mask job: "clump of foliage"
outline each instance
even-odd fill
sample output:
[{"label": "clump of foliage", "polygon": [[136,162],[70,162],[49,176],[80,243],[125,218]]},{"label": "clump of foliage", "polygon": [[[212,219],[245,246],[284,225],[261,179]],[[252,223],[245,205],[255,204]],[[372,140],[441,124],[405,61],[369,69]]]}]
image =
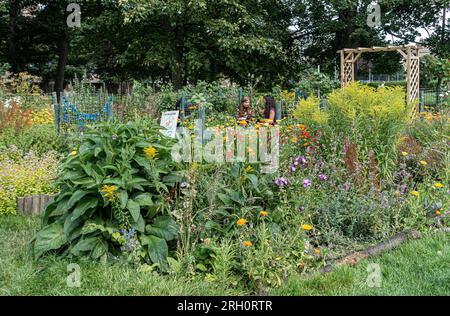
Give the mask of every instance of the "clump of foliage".
[{"label": "clump of foliage", "polygon": [[66,256],[73,257],[89,257],[95,259],[102,259],[123,257],[136,263],[145,262],[152,263],[163,269],[167,268],[168,245],[177,235],[178,228],[168,211],[171,201],[169,189],[176,181],[175,172],[177,168],[170,155],[172,140],[159,133],[160,127],[153,121],[140,120],[126,124],[109,122],[98,124],[81,135],[77,145],[62,162],[60,175],[57,182],[60,192],[53,202],[45,209],[42,219],[43,228],[33,238],[33,251],[36,258],[53,249]]},{"label": "clump of foliage", "polygon": [[37,194],[47,194],[55,192],[54,180],[56,177],[58,163],[58,159],[55,153],[49,152],[42,156],[37,156],[34,152],[30,152],[24,155],[22,151],[14,146],[4,149],[0,149],[0,215],[7,214],[16,214],[16,198]]},{"label": "clump of foliage", "polygon": [[300,99],[294,112],[294,116],[302,121],[308,125],[312,125],[310,126],[325,124],[328,122],[328,114],[320,109],[319,104],[320,106],[320,101],[316,96],[311,96],[306,99]]},{"label": "clump of foliage", "polygon": [[0,134],[0,148],[4,147],[15,146],[23,153],[26,153],[32,151],[38,155],[43,155],[50,151],[55,151],[59,153],[67,152],[66,141],[63,137],[57,134],[54,125],[33,125],[23,129],[19,132],[17,132],[12,128],[5,128]]},{"label": "clump of foliage", "polygon": [[327,74],[315,71],[310,70],[301,75],[301,79],[296,85],[296,89],[300,91],[303,94],[309,96],[326,96],[339,86],[338,82],[330,78]]}]

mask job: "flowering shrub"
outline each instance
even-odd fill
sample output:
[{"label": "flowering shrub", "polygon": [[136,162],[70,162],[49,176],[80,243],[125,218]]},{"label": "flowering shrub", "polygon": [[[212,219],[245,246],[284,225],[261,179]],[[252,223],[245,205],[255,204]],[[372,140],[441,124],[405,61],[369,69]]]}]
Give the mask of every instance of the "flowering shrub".
[{"label": "flowering shrub", "polygon": [[320,104],[320,99],[314,96],[311,96],[306,99],[300,99],[298,103],[297,107],[294,113],[295,117],[301,120],[308,125],[317,124],[319,125],[328,123],[328,116],[329,116],[327,112],[321,110],[319,106]]},{"label": "flowering shrub", "polygon": [[58,163],[57,157],[54,153],[50,152],[40,158],[32,152],[22,156],[22,152],[15,147],[11,147],[0,151],[0,215],[7,214],[16,214],[16,198],[37,194],[45,194],[54,193],[56,189],[54,185]]},{"label": "flowering shrub", "polygon": [[53,111],[49,108],[43,108],[45,109],[36,110],[32,110],[30,114],[31,122],[34,125],[42,125],[53,124],[54,122],[54,116]]},{"label": "flowering shrub", "polygon": [[170,156],[172,140],[162,135],[159,131],[160,127],[153,122],[140,121],[126,124],[101,123],[81,135],[77,145],[63,161],[59,178],[57,182],[60,192],[53,203],[48,206],[43,215],[43,228],[35,236],[33,243],[34,256],[38,258],[48,251],[57,250],[68,256],[86,256],[96,259],[105,259],[134,254],[133,261],[138,262],[144,260],[157,265],[162,269],[167,268],[168,246],[167,242],[173,240],[177,235],[178,228],[174,220],[169,216],[164,215],[170,205],[169,187],[174,185],[176,179],[175,166]]}]

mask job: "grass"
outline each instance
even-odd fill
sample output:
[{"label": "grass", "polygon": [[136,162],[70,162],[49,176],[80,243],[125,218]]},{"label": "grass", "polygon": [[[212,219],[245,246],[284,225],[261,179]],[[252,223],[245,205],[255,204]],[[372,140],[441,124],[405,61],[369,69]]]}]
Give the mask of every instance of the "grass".
[{"label": "grass", "polygon": [[[165,276],[150,272],[141,272],[131,267],[119,265],[110,265],[93,262],[77,262],[81,269],[81,288],[67,286],[66,281],[71,271],[66,270],[70,261],[53,256],[48,256],[37,262],[33,261],[28,250],[29,241],[39,226],[38,219],[18,216],[5,216],[0,218],[0,295],[199,295],[249,295],[250,291],[240,288],[224,288],[219,284],[207,282],[199,277],[187,278],[170,275]],[[275,295],[450,295],[450,236],[443,233],[429,233],[423,238],[409,243],[384,255],[361,263],[355,267],[342,267],[331,273],[307,279],[301,276],[291,278],[283,288],[272,290],[270,294]],[[366,270],[368,263],[376,263],[380,266],[382,275],[380,288],[367,287],[366,280],[369,274]]]},{"label": "grass", "polygon": [[141,272],[129,266],[103,264],[96,262],[75,262],[80,265],[81,279],[81,287],[68,287],[66,281],[72,270],[66,271],[71,261],[53,256],[48,256],[37,262],[33,261],[29,249],[29,242],[39,226],[39,220],[35,218],[30,218],[18,216],[5,216],[0,218],[0,295],[196,295],[200,296],[213,295],[242,295],[247,293],[242,290],[222,288],[219,284],[214,284],[198,279],[191,280],[174,276],[164,276],[149,272]]},{"label": "grass", "polygon": [[[346,266],[340,267],[331,273],[306,279],[299,277],[290,279],[284,288],[273,290],[272,295],[378,295],[394,295],[398,296],[409,295],[423,295],[427,296],[444,295],[450,295],[450,235],[440,232],[429,232],[425,237],[419,240],[415,240],[403,245],[394,251],[388,252],[378,257],[374,257],[360,262],[356,267]],[[368,275],[374,270],[369,269],[369,264],[378,264],[381,272],[380,287],[369,287],[367,281],[373,279]]]}]

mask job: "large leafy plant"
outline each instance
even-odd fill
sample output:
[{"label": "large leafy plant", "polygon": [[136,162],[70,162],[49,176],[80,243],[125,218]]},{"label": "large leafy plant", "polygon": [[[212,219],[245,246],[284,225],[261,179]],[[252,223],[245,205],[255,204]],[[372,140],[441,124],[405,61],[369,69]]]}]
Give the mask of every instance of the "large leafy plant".
[{"label": "large leafy plant", "polygon": [[168,242],[176,238],[178,229],[168,210],[170,203],[170,188],[177,180],[176,172],[177,166],[171,159],[170,152],[172,140],[159,133],[159,127],[152,121],[139,120],[135,122],[124,124],[109,122],[96,125],[79,138],[79,144],[63,161],[58,182],[60,193],[53,202],[47,206],[42,218],[43,228],[33,238],[33,249],[35,257],[39,257],[48,251],[55,250],[66,256],[78,257],[87,256],[96,259],[118,258],[123,252],[136,253],[139,258],[158,265],[164,269],[168,255]]}]

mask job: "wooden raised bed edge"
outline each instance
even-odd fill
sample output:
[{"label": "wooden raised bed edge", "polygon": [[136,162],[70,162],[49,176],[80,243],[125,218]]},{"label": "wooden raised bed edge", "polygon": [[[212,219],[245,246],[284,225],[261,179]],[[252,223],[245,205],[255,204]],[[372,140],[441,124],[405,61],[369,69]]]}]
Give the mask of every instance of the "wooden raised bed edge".
[{"label": "wooden raised bed edge", "polygon": [[17,197],[17,213],[25,215],[39,215],[51,201],[53,201],[55,194],[38,194],[40,195],[35,195],[24,197]]}]

